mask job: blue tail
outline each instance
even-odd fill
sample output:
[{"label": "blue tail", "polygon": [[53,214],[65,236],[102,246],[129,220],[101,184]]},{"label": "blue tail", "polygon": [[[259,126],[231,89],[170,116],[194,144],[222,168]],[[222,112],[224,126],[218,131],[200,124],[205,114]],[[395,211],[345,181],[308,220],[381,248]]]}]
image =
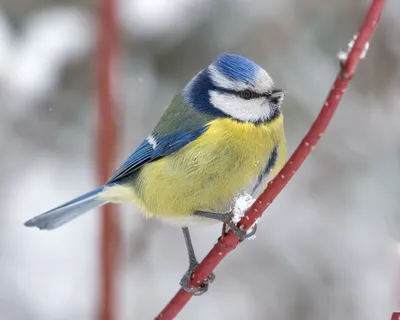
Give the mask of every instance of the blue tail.
[{"label": "blue tail", "polygon": [[87,193],[64,204],[44,213],[33,218],[27,221],[24,225],[28,227],[37,227],[40,229],[44,229],[49,230],[54,229],[66,223],[90,210],[100,206],[108,202],[105,200],[100,200],[95,198],[101,193],[105,186],[99,188]]}]

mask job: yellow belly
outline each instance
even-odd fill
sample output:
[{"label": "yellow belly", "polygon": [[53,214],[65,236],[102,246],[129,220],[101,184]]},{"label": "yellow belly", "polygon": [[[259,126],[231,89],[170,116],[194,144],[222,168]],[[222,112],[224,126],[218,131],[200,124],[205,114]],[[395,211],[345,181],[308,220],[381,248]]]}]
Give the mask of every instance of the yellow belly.
[{"label": "yellow belly", "polygon": [[139,204],[146,215],[151,216],[158,216],[178,220],[190,216],[193,211],[203,211],[218,212],[229,209],[235,197],[251,185],[263,170],[273,148],[277,145],[279,146],[278,158],[272,175],[280,170],[286,160],[286,152],[282,116],[267,125],[255,125],[251,123],[242,123],[229,119],[220,119],[212,121],[208,130],[200,137],[175,153],[148,164],[143,167],[136,181],[133,202]]}]

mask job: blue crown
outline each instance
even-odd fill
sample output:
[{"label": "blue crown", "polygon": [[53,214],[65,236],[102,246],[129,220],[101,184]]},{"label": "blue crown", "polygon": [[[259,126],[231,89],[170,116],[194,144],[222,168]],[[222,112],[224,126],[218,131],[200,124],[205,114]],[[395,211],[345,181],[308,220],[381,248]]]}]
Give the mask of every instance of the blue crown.
[{"label": "blue crown", "polygon": [[230,79],[247,83],[252,83],[256,80],[257,74],[261,67],[252,61],[242,56],[235,54],[229,53],[225,53],[217,57],[213,64],[221,74]]}]

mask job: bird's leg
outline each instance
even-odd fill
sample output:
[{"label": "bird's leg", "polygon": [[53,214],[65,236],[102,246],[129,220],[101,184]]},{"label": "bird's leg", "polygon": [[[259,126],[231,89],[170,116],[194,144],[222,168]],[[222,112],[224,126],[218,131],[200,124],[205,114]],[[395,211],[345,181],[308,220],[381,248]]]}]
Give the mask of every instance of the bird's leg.
[{"label": "bird's leg", "polygon": [[229,227],[240,240],[244,240],[254,235],[257,229],[257,225],[254,225],[252,229],[249,233],[239,228],[233,221],[234,215],[232,211],[228,213],[215,213],[200,211],[194,211],[193,215],[206,218],[212,219],[223,222],[225,224]]},{"label": "bird's leg", "polygon": [[195,288],[191,287],[190,283],[192,278],[192,275],[195,269],[199,264],[196,258],[189,231],[188,227],[183,227],[182,229],[184,236],[189,258],[189,267],[180,282],[181,287],[186,291],[195,295],[201,295],[208,290],[208,285],[214,281],[215,276],[212,272],[208,278],[204,280],[203,284],[199,287]]}]

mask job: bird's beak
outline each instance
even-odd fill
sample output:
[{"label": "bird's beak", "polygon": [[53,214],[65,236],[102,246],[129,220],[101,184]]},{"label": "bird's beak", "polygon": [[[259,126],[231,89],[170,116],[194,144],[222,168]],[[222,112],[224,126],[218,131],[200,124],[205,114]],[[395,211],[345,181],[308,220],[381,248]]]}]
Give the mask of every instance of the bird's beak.
[{"label": "bird's beak", "polygon": [[278,98],[282,97],[283,98],[287,92],[285,92],[281,89],[277,88],[273,88],[271,91],[271,97]]},{"label": "bird's beak", "polygon": [[279,99],[280,102],[282,102],[287,92],[284,92],[282,89],[276,88],[272,89],[271,92],[270,97]]}]

